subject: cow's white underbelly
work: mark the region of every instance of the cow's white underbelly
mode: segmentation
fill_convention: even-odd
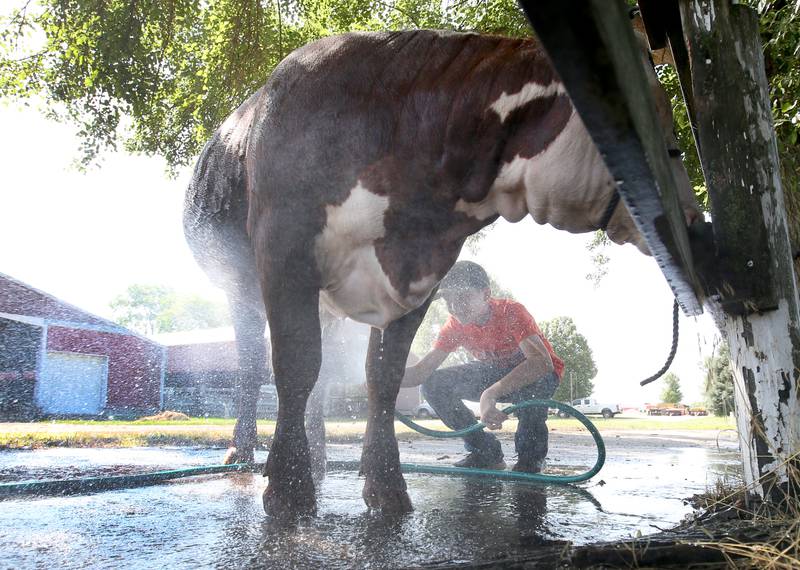
[[[322,277],[321,304],[335,315],[346,316],[369,325],[384,329],[392,322],[422,304],[438,282],[437,276],[432,275],[411,284],[408,295],[403,296],[395,289],[381,266],[375,251],[375,242],[385,235],[384,214],[389,204],[388,197],[375,195],[359,183],[340,206],[327,206],[326,211],[326,225],[316,241],[315,252],[318,267]]]

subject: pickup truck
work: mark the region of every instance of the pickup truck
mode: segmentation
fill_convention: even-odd
[[[570,405],[577,410],[585,415],[601,415],[605,418],[612,418],[617,414],[621,413],[620,407],[616,404],[601,403],[593,398],[584,398],[582,399],[577,399],[572,401]],[[558,415],[561,417],[569,417],[565,412],[560,411]]]

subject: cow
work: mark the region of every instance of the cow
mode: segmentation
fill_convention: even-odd
[[[273,368],[279,403],[275,434],[264,472],[269,479],[263,498],[265,511],[273,517],[294,519],[316,513],[316,501],[303,414],[321,367],[320,309],[372,325],[366,367],[368,418],[362,453],[363,497],[368,507],[394,513],[412,509],[401,472],[392,416],[410,345],[438,285],[457,258],[466,238],[501,217],[515,223],[530,214],[536,222],[575,233],[604,229],[615,243],[631,243],[647,254],[647,248],[626,207],[609,207],[617,193],[614,181],[543,50],[536,40],[422,30],[388,33],[354,33],[321,39],[294,51],[278,65],[264,86],[243,103],[216,131],[199,158],[186,196],[185,230],[200,263],[228,291],[244,370],[234,445],[238,459],[252,459],[255,402],[266,356],[250,335],[269,323]],[[644,52],[642,57],[663,124],[670,161],[688,223],[699,215],[677,148],[669,103]]]

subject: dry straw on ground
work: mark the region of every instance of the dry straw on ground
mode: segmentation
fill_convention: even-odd
[[[717,550],[722,553],[731,567],[779,570],[800,570],[800,497],[798,493],[800,478],[800,454],[796,454],[783,462],[790,482],[782,484],[778,494],[782,500],[762,501],[753,498],[753,489],[743,486],[732,488],[720,483],[713,492],[701,499],[708,514],[697,521],[701,529],[706,525],[710,540],[690,541],[693,545]],[[728,537],[721,540],[719,530],[725,530]]]

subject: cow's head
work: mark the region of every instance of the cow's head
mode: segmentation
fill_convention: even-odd
[[[550,75],[544,83],[540,76],[517,90],[510,89],[491,104],[490,109],[497,110],[499,120],[513,126],[515,133],[508,143],[503,165],[490,193],[491,212],[513,222],[521,220],[528,212],[539,223],[576,233],[592,231],[605,226],[609,238],[616,243],[632,243],[645,253],[650,253],[627,208],[620,205],[607,218],[607,209],[616,189],[615,182],[584,124],[573,108],[566,91],[558,79]],[[687,173],[684,167],[674,131],[671,103],[657,77],[645,36],[637,33],[643,66],[664,137],[665,158],[671,169],[687,225],[692,223],[701,215]],[[536,53],[532,50],[529,59],[535,59]],[[474,208],[476,214],[480,215],[480,208]]]

